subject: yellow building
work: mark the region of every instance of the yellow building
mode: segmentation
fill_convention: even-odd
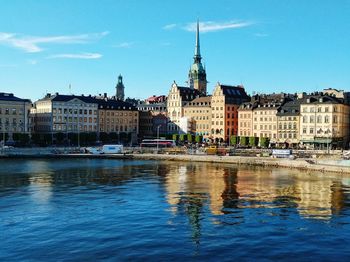
[[[212,117],[211,138],[217,141],[228,141],[229,137],[233,135],[237,135],[238,129],[238,109],[241,104],[250,100],[249,96],[246,93],[243,86],[232,86],[222,85],[218,83],[215,88],[212,95],[211,103],[212,113]]]
[[[190,102],[185,106],[184,107],[184,116],[190,119],[190,121],[192,125],[192,132],[196,134],[197,135],[201,135],[205,138],[209,138],[211,130],[211,116],[212,118],[211,109],[211,96],[207,96],[205,97],[200,97],[195,99]]]
[[[255,137],[265,137],[270,139],[270,143],[276,143],[277,141],[277,118],[276,114],[278,109],[281,105],[280,103],[270,102],[266,102],[268,103],[259,104],[255,110],[254,109],[253,124],[253,132]]]
[[[130,136],[132,142],[136,142],[139,129],[139,113],[137,108],[126,102],[114,99],[98,99],[99,125],[99,132],[111,133],[115,133],[119,135],[122,133],[124,133]]]
[[[257,105],[252,103],[248,102],[240,105],[238,109],[238,136],[250,137],[253,136],[253,110],[256,106]]]
[[[308,148],[328,149],[333,148],[347,147],[349,143],[349,105],[344,104],[344,100],[335,96],[317,92],[310,95],[302,94],[300,108],[300,129],[299,131],[300,141],[302,145]]]
[[[30,124],[29,115],[32,104],[29,99],[22,99],[17,97],[10,93],[0,93],[0,132],[3,134],[7,134],[8,140],[11,141],[13,140],[13,134],[17,133],[24,134],[30,134]],[[4,135],[1,135],[0,141],[4,140],[3,139]]]
[[[174,82],[169,92],[167,103],[167,114],[169,119],[168,126],[168,133],[187,133],[187,129],[186,131],[181,130],[180,125],[180,121],[183,116],[184,118],[184,106],[197,97],[199,97],[200,93],[197,89],[193,89],[186,87],[180,87]]]

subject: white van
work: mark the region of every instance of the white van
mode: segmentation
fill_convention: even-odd
[[[103,145],[101,152],[101,153],[106,154],[114,154],[123,153],[123,145]]]

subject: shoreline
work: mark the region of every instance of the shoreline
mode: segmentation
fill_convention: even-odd
[[[102,154],[100,155],[86,154],[16,154],[0,155],[0,159],[71,159],[75,158],[84,159],[105,159],[128,160],[146,160],[169,161],[176,161],[218,163],[232,164],[248,166],[255,166],[279,168],[298,169],[304,171],[313,171],[337,173],[346,174],[350,174],[350,159],[349,162],[349,166],[340,166],[337,160],[307,159],[301,158],[295,159],[260,157],[232,156],[202,155],[189,155],[181,154],[177,155],[163,154]]]
[[[350,174],[350,167],[327,164],[321,164],[317,163],[318,159],[314,160],[316,164],[312,164],[306,161],[307,159],[289,159],[279,158],[257,157],[228,156],[204,155],[177,155],[143,154],[137,154],[139,155],[134,155],[133,159],[142,160],[154,160],[175,161],[198,162],[220,163],[241,165],[250,166],[272,167],[277,168],[299,169],[300,170],[327,172],[346,174]]]

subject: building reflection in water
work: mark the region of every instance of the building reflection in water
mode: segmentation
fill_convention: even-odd
[[[171,211],[175,214],[179,212],[187,212],[193,228],[200,231],[200,215],[204,206],[208,206],[214,216],[236,213],[245,208],[274,208],[278,213],[278,209],[285,211],[298,212],[301,217],[307,218],[329,220],[332,216],[341,212],[345,205],[344,203],[346,196],[343,191],[341,182],[332,177],[324,176],[319,174],[303,173],[297,170],[252,168],[237,168],[233,166],[200,163],[202,164],[170,164],[167,175],[164,181],[167,193],[167,200],[171,207]],[[233,217],[237,219],[238,215]]]

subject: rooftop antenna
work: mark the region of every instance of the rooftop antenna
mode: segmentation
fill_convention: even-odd
[[[71,88],[71,84],[69,84],[69,92],[72,96]]]

